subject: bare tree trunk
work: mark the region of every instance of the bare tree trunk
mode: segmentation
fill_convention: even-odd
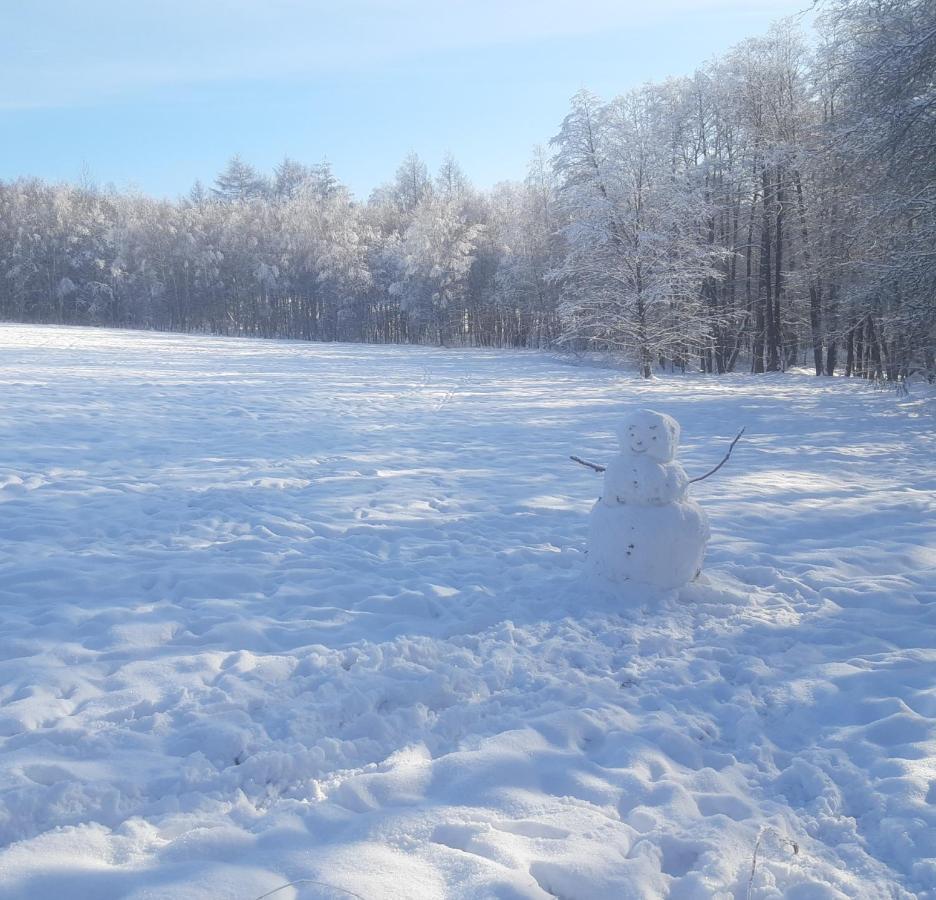
[[[637,296],[637,315],[638,319],[637,328],[637,336],[638,348],[642,377],[649,379],[652,374],[652,361],[648,346],[646,320],[646,314],[645,305],[642,294],[639,292]]]
[[[812,255],[809,239],[809,233],[806,208],[800,172],[793,170],[793,179],[797,200],[797,205],[802,243],[803,259],[808,278],[811,339],[816,376],[822,375],[824,371],[823,359],[822,312],[822,290],[820,278],[812,269]]]
[[[766,166],[762,170],[762,206],[758,296],[755,312],[755,332],[753,349],[752,372],[762,374],[765,370],[765,353],[772,328],[772,288],[771,251],[770,189]]]
[[[778,165],[776,186],[774,194],[776,209],[773,268],[774,278],[772,299],[770,288],[770,273],[768,268],[766,297],[768,306],[767,361],[766,370],[772,372],[781,370],[782,335],[780,299],[782,287],[783,232],[783,198],[781,170]]]
[[[854,367],[854,374],[859,377],[866,377],[864,350],[864,341],[863,337],[864,331],[863,322],[859,322],[857,325],[853,326],[852,331],[854,335],[855,350],[854,355],[855,364]]]

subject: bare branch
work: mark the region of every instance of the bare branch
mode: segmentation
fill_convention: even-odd
[[[712,470],[701,476],[689,480],[689,484],[695,483],[705,479],[716,473],[728,460],[735,445],[743,434],[746,428],[742,428],[730,445],[727,452],[724,457]]]
[[[326,887],[346,894],[359,900],[365,900],[359,894],[344,888],[326,882],[310,879],[300,879],[282,885],[256,898],[256,900],[262,900],[289,887],[298,885],[309,884]]]
[[[570,459],[599,473],[604,472],[607,467],[587,461],[573,454]]]

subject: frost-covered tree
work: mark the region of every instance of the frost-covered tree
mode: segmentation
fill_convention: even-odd
[[[364,203],[354,199],[325,161],[314,165],[286,158],[268,176],[234,156],[208,190],[199,184],[174,203],[132,192],[23,179],[0,182],[0,317],[22,321],[83,323],[327,340],[422,341],[494,346],[559,346],[627,353],[645,375],[662,366],[722,373],[748,366],[754,373],[805,365],[817,373],[901,379],[918,372],[936,380],[936,85],[936,5],[930,0],[824,0],[818,40],[809,44],[788,21],[740,45],[686,78],[670,79],[607,102],[584,92],[576,96],[554,143],[552,160],[539,152],[525,178],[478,192],[451,156],[433,174],[415,152]]]
[[[398,167],[394,183],[391,189],[391,194],[401,214],[405,216],[412,213],[425,198],[430,194],[432,187],[427,166],[416,153],[410,153]]]
[[[509,183],[498,186],[492,194],[489,234],[496,246],[497,264],[494,273],[493,301],[496,333],[504,344],[547,345],[558,339],[560,331],[558,318],[559,292],[557,283],[551,274],[562,258],[562,220],[558,202],[558,184],[544,150],[538,147],[523,185]]]
[[[666,142],[666,106],[658,89],[645,88],[604,104],[588,92],[578,94],[556,140],[555,164],[561,183],[559,198],[569,222],[565,230],[568,253],[555,274],[562,287],[566,341],[584,340],[633,354],[644,377],[650,377],[655,360],[671,358],[681,363],[685,355],[683,319],[698,317],[697,306],[703,281],[715,275],[714,262],[718,251],[704,242],[700,225],[704,210],[681,162],[674,159]]]
[[[824,24],[827,42],[819,63],[836,93],[837,107],[827,126],[826,138],[841,158],[840,188],[849,203],[848,223],[838,222],[852,251],[843,292],[842,334],[846,347],[846,371],[863,375],[900,377],[919,370],[936,379],[936,112],[936,5],[926,0],[837,0],[828,6]]]
[[[288,157],[284,157],[281,163],[276,166],[273,173],[272,190],[274,196],[279,199],[288,199],[294,197],[310,175],[309,167]]]
[[[244,201],[261,197],[268,192],[268,183],[254,168],[235,154],[228,162],[225,168],[217,177],[212,192],[219,200],[229,202]]]
[[[411,213],[411,218],[397,246],[397,260],[398,276],[391,290],[411,319],[417,332],[425,338],[441,343],[445,342],[454,321],[457,333],[459,316],[465,313],[467,278],[474,258],[475,246],[483,230],[483,225],[471,223],[466,215],[462,194],[457,192],[446,195],[440,192],[426,194]]]

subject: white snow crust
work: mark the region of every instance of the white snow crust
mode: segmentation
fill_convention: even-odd
[[[936,896],[936,441],[928,408],[852,381],[796,376],[678,377],[647,382],[610,370],[568,366],[543,354],[276,342],[5,325],[0,327],[0,894],[2,900],[251,900],[293,881],[274,898],[453,898],[903,898]],[[680,459],[691,476],[711,468],[742,424],[748,428],[727,466],[694,488],[714,531],[701,579],[676,593],[609,591],[584,576],[588,514],[602,480],[568,460],[570,452],[607,461],[615,423],[634,405],[665,409],[684,425]]]

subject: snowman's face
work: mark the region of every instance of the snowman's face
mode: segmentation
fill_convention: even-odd
[[[662,462],[668,462],[674,458],[679,436],[679,427],[675,420],[668,416],[648,410],[641,410],[628,418],[620,432],[620,436],[623,449],[628,450],[635,454],[645,454],[652,459]]]

